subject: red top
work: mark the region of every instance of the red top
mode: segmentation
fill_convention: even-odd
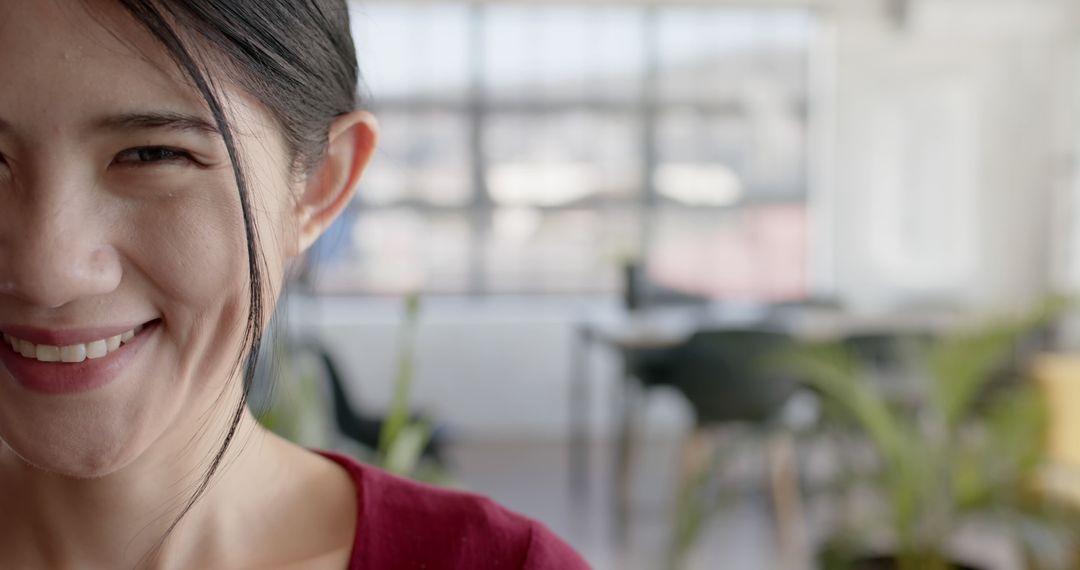
[[[489,499],[477,495],[435,487],[402,478],[335,453],[319,451],[319,453],[343,466],[351,475],[356,486],[359,506],[356,534],[348,570],[588,570],[589,566],[575,551],[542,524],[508,510]]]

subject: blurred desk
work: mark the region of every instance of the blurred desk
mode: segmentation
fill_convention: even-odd
[[[592,395],[589,370],[590,351],[597,345],[616,351],[621,356],[622,368],[612,399],[616,406],[616,423],[624,426],[633,419],[628,388],[631,380],[625,356],[630,351],[666,350],[678,346],[696,332],[707,330],[770,330],[789,334],[803,342],[836,341],[853,335],[872,334],[941,334],[958,327],[959,317],[935,312],[908,311],[884,314],[855,314],[832,310],[787,308],[774,311],[764,306],[710,305],[695,307],[657,308],[609,315],[605,318],[582,318],[578,323],[573,349],[569,406],[569,481],[572,500],[581,505],[588,500],[589,469],[588,446],[591,434],[590,416]],[[628,442],[620,441],[616,447],[616,466],[628,460]]]

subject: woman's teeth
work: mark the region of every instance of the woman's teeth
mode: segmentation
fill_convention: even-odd
[[[65,346],[36,345],[27,341],[15,338],[5,333],[2,339],[7,343],[17,352],[27,358],[35,359],[41,362],[52,363],[60,362],[67,363],[78,363],[90,359],[97,359],[102,358],[117,350],[142,331],[143,325],[118,335],[84,344]]]

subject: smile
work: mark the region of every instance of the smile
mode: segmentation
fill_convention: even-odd
[[[162,319],[156,319],[126,330],[121,327],[73,330],[50,330],[28,327],[6,326],[2,333],[3,341],[0,345],[0,378],[7,376],[23,388],[45,395],[57,395],[79,393],[103,387],[129,375],[124,372],[134,364],[143,347],[152,342],[162,324]]]
[[[17,338],[6,333],[3,334],[3,340],[11,346],[14,351],[26,358],[46,363],[79,363],[89,359],[93,360],[103,358],[116,351],[123,345],[129,342],[142,331],[144,325],[140,325],[135,328],[113,336],[84,343],[61,346],[38,344]]]

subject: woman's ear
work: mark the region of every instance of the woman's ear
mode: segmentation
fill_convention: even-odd
[[[346,208],[356,191],[360,179],[372,156],[378,140],[378,124],[373,115],[365,111],[356,111],[337,118],[330,126],[326,155],[323,161],[307,178],[303,184],[299,198],[295,204],[298,233],[294,251],[288,252],[294,256],[303,253],[315,242]]]

